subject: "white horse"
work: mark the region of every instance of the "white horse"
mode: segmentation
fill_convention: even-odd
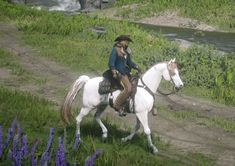
[[[138,85],[137,90],[135,97],[135,108],[136,122],[135,126],[131,134],[126,137],[122,138],[122,141],[125,142],[132,139],[140,127],[140,123],[143,125],[144,131],[147,137],[148,145],[152,153],[157,154],[158,150],[153,144],[151,138],[151,133],[148,122],[148,114],[151,110],[154,104],[154,94],[157,90],[161,81],[162,77],[166,80],[172,82],[175,88],[179,89],[183,87],[183,83],[179,75],[179,72],[175,60],[171,60],[168,62],[164,62],[158,63],[145,72],[142,76],[138,81]],[[79,114],[76,118],[77,126],[77,134],[80,134],[80,124],[84,116],[86,116],[91,110],[96,110],[95,118],[102,130],[102,138],[106,139],[108,135],[108,131],[107,129],[101,120],[101,115],[109,103],[110,94],[101,95],[98,93],[99,83],[105,78],[101,77],[89,78],[88,76],[82,75],[75,81],[69,90],[64,102],[62,110],[62,117],[65,122],[69,122],[70,112],[72,103],[80,89],[84,86],[83,94],[83,98],[82,107]],[[118,89],[117,91],[113,92],[113,102],[120,92]]]

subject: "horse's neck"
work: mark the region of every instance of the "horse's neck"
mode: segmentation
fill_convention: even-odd
[[[158,88],[162,78],[164,66],[166,64],[162,63],[160,65],[160,63],[156,65],[151,68],[144,74],[142,78],[144,83],[145,83],[145,84],[152,92],[156,92]]]

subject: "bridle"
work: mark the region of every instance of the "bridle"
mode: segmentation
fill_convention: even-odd
[[[178,67],[176,65],[174,62],[170,64],[167,64],[167,68],[170,76],[171,82],[173,82],[174,85],[172,87],[172,91],[168,93],[164,93],[158,89],[157,90],[157,91],[159,94],[167,96],[168,95],[174,94],[180,90],[175,88],[175,84],[172,78],[175,74],[173,70]],[[175,67],[173,69],[171,68],[171,64],[175,64]]]
[[[175,74],[173,70],[175,67],[177,68],[177,67],[176,65],[172,70],[171,68],[171,64],[174,64],[173,63],[167,64],[167,68],[170,76],[171,82],[173,82],[174,84],[171,92],[169,93],[165,93],[161,92],[158,88],[157,91],[159,94],[167,96],[168,95],[174,94],[178,91],[175,87],[175,83],[174,82],[172,78]],[[138,85],[138,87],[142,87],[143,88],[148,92],[149,92],[154,99],[155,101],[155,95],[157,95],[153,92],[152,91],[144,82],[143,79],[142,75],[140,78],[141,82],[143,85]]]

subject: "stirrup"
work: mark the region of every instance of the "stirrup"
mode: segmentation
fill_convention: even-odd
[[[127,115],[122,108],[120,111],[118,111],[120,117],[123,117]]]
[[[114,107],[113,107],[116,112],[117,112],[120,117],[126,116],[127,115],[123,109],[124,108],[120,108],[119,110]]]

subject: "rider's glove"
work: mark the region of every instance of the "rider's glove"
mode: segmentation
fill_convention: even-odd
[[[114,78],[116,79],[120,79],[121,77],[121,75],[117,70],[113,69],[112,72]]]

